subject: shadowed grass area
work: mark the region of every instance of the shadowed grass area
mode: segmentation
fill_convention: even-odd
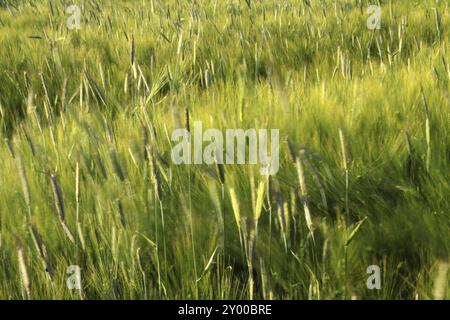
[[[368,1],[247,1],[186,1],[74,1],[81,10],[81,30],[70,30],[66,27],[68,1],[0,1],[0,124],[2,137],[0,183],[0,299],[386,299],[449,299],[448,269],[450,247],[450,100],[449,7],[446,1],[382,1],[381,30],[369,30],[366,26]],[[259,165],[175,165],[171,158],[173,129],[193,127],[194,121],[202,121],[204,131],[209,128],[280,129],[280,170],[275,176],[260,176]],[[369,290],[366,285],[369,265],[381,267],[381,290]],[[68,290],[68,266],[80,266],[82,290]]]

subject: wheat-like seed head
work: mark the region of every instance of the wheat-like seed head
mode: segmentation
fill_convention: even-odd
[[[235,219],[238,229],[242,228],[241,227],[241,218],[240,213],[239,202],[235,191],[234,188],[230,188],[229,190],[231,201],[232,206]]]
[[[346,143],[345,136],[342,129],[340,127],[339,130],[339,136],[341,148],[342,156],[342,162],[344,170],[348,171],[348,160],[347,147]]]
[[[255,222],[257,225],[257,223],[260,218],[262,211],[263,202],[264,198],[265,188],[265,182],[263,181],[261,181],[258,186],[257,193],[255,208],[254,217]]]
[[[29,299],[30,295],[30,282],[28,274],[23,250],[22,246],[19,246],[17,249],[18,262],[20,274],[25,295],[26,299]]]
[[[314,240],[313,231],[314,233],[314,226],[312,221],[311,216],[310,210],[308,204],[308,196],[306,184],[306,181],[302,160],[298,157],[296,161],[297,172],[300,184],[300,189],[301,201],[303,205],[304,209],[305,219],[309,230],[313,240]]]

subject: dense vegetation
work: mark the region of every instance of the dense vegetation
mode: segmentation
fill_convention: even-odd
[[[364,1],[360,0],[205,1],[25,0],[0,2],[0,124],[3,143],[0,148],[0,298],[9,299],[213,299],[416,299],[449,298],[447,271],[450,253],[450,101],[449,2],[437,0]],[[193,121],[202,121],[205,128],[280,128],[280,171],[274,177],[261,176],[256,165],[173,165],[171,158],[171,132],[176,128],[192,126]],[[381,30],[367,29],[367,8],[371,3],[382,7]],[[81,266],[82,290],[69,290],[66,284],[68,266]],[[369,290],[366,286],[369,265],[382,267],[381,290]],[[81,10],[81,29],[68,30],[66,8],[75,3]]]

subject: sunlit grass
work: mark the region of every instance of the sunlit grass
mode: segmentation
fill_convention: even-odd
[[[366,26],[368,1],[350,1],[252,1],[250,9],[244,1],[139,1],[74,1],[82,10],[81,30],[67,30],[64,1],[22,1],[0,1],[0,111],[2,168],[0,175],[0,299],[344,299],[429,299],[440,296],[444,286],[449,294],[445,268],[450,252],[450,191],[449,6],[445,1],[383,1],[382,30],[370,31]],[[205,128],[280,128],[280,171],[270,179],[259,174],[259,165],[224,165],[224,182],[217,166],[172,164],[170,135],[174,129],[186,126],[186,112],[191,122],[202,121]],[[68,290],[66,269],[71,265],[81,266],[82,291]],[[366,267],[377,264],[382,270],[381,290],[368,290]]]

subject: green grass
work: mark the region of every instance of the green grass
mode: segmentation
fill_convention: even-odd
[[[2,135],[0,185],[0,299],[352,299],[433,299],[439,286],[447,290],[443,298],[450,298],[449,282],[445,270],[450,254],[450,86],[449,7],[447,1],[382,1],[382,30],[371,31],[366,27],[368,1],[286,1],[206,1],[74,1],[83,11],[80,31],[66,28],[68,1],[0,1],[0,122]],[[259,175],[258,165],[225,165],[224,184],[215,165],[174,165],[171,160],[171,131],[185,125],[187,109],[191,123],[202,120],[204,128],[279,128],[281,137],[280,172],[269,179]],[[80,265],[83,291],[68,290],[66,269],[71,265]],[[366,267],[378,264],[382,270],[381,290],[368,290]],[[313,226],[308,226],[302,201],[305,195]]]

